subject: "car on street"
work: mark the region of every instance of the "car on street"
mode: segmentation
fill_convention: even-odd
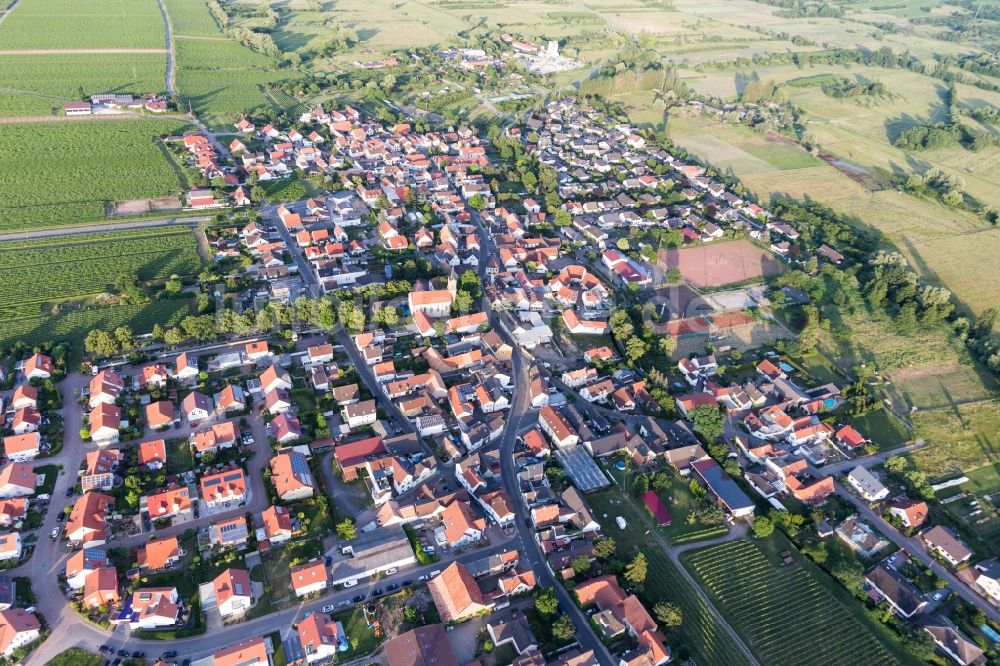
[[[380,588],[375,588],[372,592],[373,597],[374,596],[380,596],[383,592],[384,591]]]
[[[395,574],[399,571],[396,567],[391,567],[393,568],[390,568],[385,571],[385,575],[387,576]]]
[[[387,586],[387,590],[390,591],[396,590],[399,586],[395,583],[392,583]]]
[[[333,611],[336,607],[337,606],[331,604],[323,607],[322,607],[321,611],[325,613],[328,613]]]
[[[145,653],[142,651],[133,651],[131,657],[135,659],[145,658]]]
[[[425,574],[426,575],[423,575],[419,576],[417,580],[420,582],[425,582],[429,580],[429,576]]]
[[[352,602],[355,603],[359,603],[364,601],[364,595],[356,595],[356,596],[352,598]]]
[[[348,600],[343,600],[339,602],[338,601],[337,607],[340,608],[349,606],[352,603]]]
[[[127,657],[129,656],[129,652],[127,650],[123,649],[119,649],[117,653],[120,657]]]
[[[409,579],[405,580],[401,583],[401,587],[406,587],[412,585],[413,581]]]
[[[171,650],[163,653],[162,657],[164,660],[169,659],[175,658],[177,655],[177,651],[175,651]]]
[[[67,488],[66,493],[66,497],[72,497],[75,493],[75,487],[71,486]]]
[[[52,529],[51,536],[51,538],[54,540],[58,539],[60,534],[60,528],[61,527],[57,526]]]
[[[99,651],[103,654],[113,654],[114,652],[113,648],[110,646],[106,644],[99,646]]]
[[[343,583],[343,587],[346,588],[352,587],[356,585],[357,584],[357,580],[348,580]]]

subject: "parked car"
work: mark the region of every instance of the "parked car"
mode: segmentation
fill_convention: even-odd
[[[359,603],[364,601],[364,595],[355,595],[357,596],[353,597],[351,601],[354,603]]]
[[[175,651],[171,650],[164,653],[163,652],[162,658],[165,659],[171,659],[176,657],[177,655],[177,651]]]
[[[336,606],[331,604],[332,605],[327,605],[321,608],[322,612],[327,613],[329,613],[335,610]]]
[[[357,580],[348,580],[343,583],[343,587],[346,588],[352,587],[356,585],[357,584]]]
[[[387,591],[392,591],[398,588],[398,586],[396,583],[392,583],[387,586]]]
[[[52,529],[51,536],[51,538],[54,540],[58,539],[60,534],[61,529],[58,525]]]
[[[396,574],[399,570],[395,567],[391,567],[393,568],[390,568],[385,571],[385,575],[391,575]]]
[[[99,646],[99,651],[103,654],[113,654],[114,652],[113,648],[110,646],[106,644]]]
[[[373,597],[374,596],[380,596],[383,592],[384,591],[380,588],[375,588],[372,592]]]
[[[352,603],[348,600],[341,600],[337,605],[338,608],[349,606]]]
[[[425,582],[429,580],[429,576],[427,575],[422,575],[417,578],[418,582]]]

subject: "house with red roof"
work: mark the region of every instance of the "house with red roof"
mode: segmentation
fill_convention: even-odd
[[[302,597],[307,595],[321,592],[325,590],[329,580],[328,573],[322,559],[294,567],[289,570],[293,589],[297,597]]]

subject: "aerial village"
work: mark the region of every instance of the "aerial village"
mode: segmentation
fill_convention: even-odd
[[[207,633],[213,645],[183,663],[222,666],[323,663],[360,659],[377,648],[388,666],[499,664],[585,666],[612,661],[627,666],[659,666],[678,658],[667,614],[645,601],[628,535],[678,528],[751,537],[764,513],[819,514],[815,538],[845,544],[865,565],[862,596],[888,609],[963,665],[977,662],[984,652],[937,609],[948,586],[963,599],[1000,604],[1000,563],[980,559],[951,526],[934,522],[927,500],[900,492],[871,433],[843,418],[848,380],[816,382],[774,344],[781,338],[757,313],[774,295],[764,286],[730,298],[708,296],[673,276],[653,239],[663,232],[694,248],[739,235],[773,263],[815,259],[836,269],[847,260],[833,246],[805,247],[797,229],[647,139],[633,127],[569,100],[556,101],[490,138],[466,128],[418,133],[408,123],[388,126],[353,109],[307,111],[293,128],[242,118],[224,151],[202,133],[182,137],[192,165],[209,178],[225,177],[228,192],[191,191],[188,206],[225,210],[209,237],[216,262],[233,262],[250,286],[234,302],[239,313],[364,292],[360,317],[333,332],[312,326],[281,335],[155,349],[138,363],[117,358],[74,373],[63,359],[33,352],[5,371],[3,458],[0,481],[0,569],[58,562],[59,601],[96,626],[127,632],[139,642]],[[16,576],[0,576],[0,653],[7,657],[39,640],[45,629]],[[494,184],[496,160],[528,155],[556,175],[548,190],[560,211]],[[646,295],[654,334],[670,343],[656,368],[635,363],[615,312]],[[259,206],[252,185],[293,175],[325,175],[328,192],[298,201]],[[957,578],[927,588],[924,567],[889,534],[918,536],[926,555]],[[183,658],[167,639],[159,652],[101,645],[104,655],[178,662]],[[263,631],[247,621],[300,606]],[[674,521],[680,495],[692,498],[687,521]]]

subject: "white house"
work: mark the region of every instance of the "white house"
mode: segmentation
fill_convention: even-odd
[[[214,579],[213,584],[216,606],[224,620],[228,620],[241,618],[251,606],[253,600],[252,587],[248,572],[242,569],[229,568]]]
[[[849,473],[847,477],[847,481],[857,492],[860,496],[870,503],[876,502],[881,500],[888,496],[889,490],[867,469],[859,465]]]

